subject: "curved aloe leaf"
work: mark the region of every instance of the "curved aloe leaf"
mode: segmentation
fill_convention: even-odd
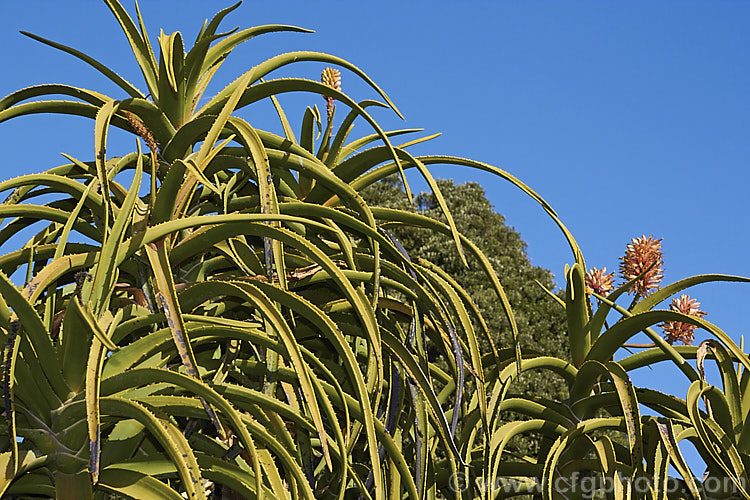
[[[100,62],[84,53],[72,48],[25,31],[21,31],[22,34],[42,43],[67,53],[79,59],[88,64],[101,73],[132,97],[146,98],[138,89],[116,73]]]
[[[139,66],[146,81],[149,91],[157,103],[159,98],[158,91],[157,69],[158,67],[147,37],[140,33],[132,19],[122,6],[117,0],[104,0],[107,5],[115,16],[119,23],[130,44]]]
[[[155,415],[138,403],[121,398],[110,396],[100,398],[100,410],[102,414],[126,416],[138,420],[147,428],[162,445],[177,467],[179,475],[190,498],[205,499],[200,469],[192,449],[180,432],[169,420],[166,416]]]
[[[7,276],[0,272],[0,293],[5,301],[13,310],[15,315],[18,319],[21,329],[19,333],[27,337],[36,354],[39,358],[44,374],[59,398],[66,398],[70,390],[64,383],[59,362],[53,347],[50,336],[44,324],[34,308],[21,293],[11,282]]]
[[[161,481],[148,475],[138,471],[125,469],[114,465],[106,468],[102,471],[98,485],[101,489],[120,495],[125,495],[130,498],[142,500],[157,498],[176,500],[183,499],[182,495]]]
[[[713,274],[707,275],[700,275],[689,277],[664,287],[644,298],[633,307],[632,312],[635,314],[652,309],[657,304],[671,296],[685,289],[702,283],[715,282],[739,282],[750,283],[750,278],[737,276]]]

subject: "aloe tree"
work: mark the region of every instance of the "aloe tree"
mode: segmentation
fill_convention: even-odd
[[[255,65],[200,107],[202,93],[234,47],[264,33],[305,30],[288,26],[264,26],[218,34],[219,23],[236,5],[204,24],[192,48],[185,50],[181,34],[160,35],[154,51],[139,12],[134,20],[116,0],[106,0],[130,44],[145,81],[143,91],[80,51],[28,33],[32,38],[83,60],[122,89],[115,97],[62,84],[34,86],[0,100],[0,121],[41,112],[91,117],[96,146],[91,159],[68,158],[67,164],[0,183],[10,194],[0,210],[7,223],[0,232],[0,243],[27,226],[38,230],[26,244],[0,258],[0,325],[6,346],[3,370],[7,446],[2,456],[6,472],[0,490],[11,495],[40,495],[79,498],[112,494],[141,498],[199,498],[232,494],[270,498],[359,495],[424,497],[457,488],[433,466],[439,456],[455,472],[467,466],[468,456],[455,438],[460,417],[467,407],[462,388],[470,375],[484,389],[483,361],[474,329],[467,295],[439,270],[415,261],[377,219],[392,224],[440,225],[464,259],[464,248],[478,255],[503,305],[508,303],[487,259],[459,233],[446,209],[449,225],[375,210],[364,202],[358,191],[392,170],[417,167],[446,206],[425,165],[445,157],[415,158],[389,139],[414,130],[383,131],[365,108],[396,106],[360,69],[337,57],[313,52],[286,53]],[[384,101],[354,101],[340,90],[337,80],[273,79],[272,71],[302,60],[335,65],[366,81]],[[275,96],[289,91],[323,95],[329,103],[323,118],[315,105],[305,111],[298,140]],[[274,103],[285,135],[260,130],[236,115],[237,110],[268,98]],[[106,146],[113,126],[139,136],[134,152],[120,157],[108,156]],[[425,353],[428,342],[452,360],[449,374],[433,365]],[[357,119],[370,124],[371,134],[350,141],[349,134]],[[333,133],[334,100],[347,114]]]
[[[219,33],[219,22],[237,6],[226,9],[204,24],[192,48],[185,50],[181,34],[160,35],[155,52],[138,11],[135,21],[116,0],[105,0],[128,40],[145,81],[141,89],[80,51],[34,35],[28,36],[85,61],[119,87],[117,97],[61,84],[34,86],[0,100],[0,122],[28,114],[57,113],[92,118],[95,147],[90,158],[67,157],[67,164],[0,183],[9,196],[0,207],[0,244],[27,227],[34,234],[23,246],[0,257],[0,330],[5,347],[3,362],[4,422],[1,493],[10,496],[172,498],[491,498],[529,492],[553,499],[556,480],[576,471],[617,481],[612,498],[626,498],[638,478],[651,478],[656,499],[678,480],[667,476],[669,463],[682,475],[685,491],[696,498],[704,494],[679,452],[679,440],[693,440],[709,466],[709,477],[729,479],[744,498],[748,441],[748,357],[720,329],[698,317],[653,308],[671,295],[701,281],[745,279],[709,275],[679,282],[623,308],[615,304],[627,286],[606,297],[585,292],[583,253],[549,204],[511,174],[481,162],[446,156],[413,156],[407,149],[427,137],[396,145],[393,139],[417,130],[384,131],[366,110],[377,106],[399,111],[367,75],[346,60],[310,51],[282,54],[255,65],[199,107],[209,82],[235,46],[264,33],[305,30],[288,26],[265,26]],[[440,163],[482,169],[509,181],[537,201],[561,229],[570,244],[574,262],[566,272],[565,308],[571,360],[520,352],[518,328],[502,286],[487,257],[456,226],[428,166]],[[407,225],[444,235],[462,261],[482,268],[507,320],[511,343],[499,346],[469,295],[451,275],[429,261],[412,257],[390,230]],[[400,174],[410,200],[404,170],[415,168],[432,189],[446,222],[406,211],[369,206],[359,192],[391,174]],[[672,360],[693,383],[685,400],[631,385],[627,370],[665,359]],[[325,69],[323,80],[272,77],[275,70],[302,61],[337,67],[368,84],[382,100],[355,101],[341,90],[339,70]],[[551,401],[512,391],[516,381],[531,369],[561,376],[569,388],[569,401]],[[684,322],[707,329],[716,339],[700,348],[674,348],[649,328],[663,321]],[[268,98],[275,106],[284,135],[261,130],[237,115],[238,110]],[[325,114],[312,105],[304,111],[297,136],[276,96],[297,91],[327,102]],[[536,457],[507,453],[507,441],[530,431],[548,440]],[[612,360],[623,341],[642,330],[652,336],[656,347],[616,362]],[[722,390],[710,385],[685,359],[716,359],[725,381]],[[134,133],[133,152],[112,158],[106,147],[112,127]],[[351,140],[354,121],[364,121],[371,133]],[[447,370],[432,362],[427,349],[442,353]],[[506,410],[526,416],[508,424],[499,417]],[[653,408],[660,417],[640,415],[639,404]],[[624,318],[608,327],[609,311],[619,312]],[[334,126],[337,107],[344,118]]]

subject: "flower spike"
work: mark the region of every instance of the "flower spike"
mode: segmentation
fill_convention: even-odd
[[[339,70],[331,67],[327,67],[322,71],[321,82],[325,85],[337,91],[341,89],[341,74]],[[334,98],[329,96],[323,96],[327,103],[327,111],[328,121],[333,117]]]
[[[660,325],[663,329],[665,333],[665,340],[671,344],[678,340],[682,341],[686,345],[692,344],[694,337],[694,332],[697,327],[692,324],[676,321],[669,321]],[[699,310],[700,304],[696,299],[691,299],[687,294],[682,294],[679,299],[673,298],[670,306],[670,310],[691,316],[701,318],[707,314],[706,312]]]
[[[663,257],[661,249],[661,238],[655,240],[653,235],[648,237],[644,236],[634,238],[627,246],[625,256],[621,258],[620,271],[624,280],[628,282],[640,277],[629,289],[627,293],[635,293],[637,297],[644,297],[659,289],[663,274]]]
[[[610,273],[606,273],[606,267],[601,269],[593,268],[585,275],[585,289],[587,294],[596,293],[602,296],[607,296],[614,288],[613,282],[614,280],[614,272]]]

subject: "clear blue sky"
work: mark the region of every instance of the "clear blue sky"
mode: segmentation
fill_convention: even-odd
[[[720,273],[750,276],[747,195],[750,173],[750,3],[738,1],[403,2],[247,2],[222,25],[228,29],[268,23],[292,24],[317,30],[315,34],[266,35],[247,44],[230,58],[217,80],[225,85],[247,68],[281,51],[316,50],[342,56],[362,68],[386,91],[407,118],[405,123],[385,111],[375,116],[390,128],[420,127],[444,134],[418,151],[469,157],[502,167],[525,181],[552,204],[581,244],[588,264],[614,270],[629,238],[643,234],[664,237],[665,281],[672,282],[693,274]],[[30,31],[89,53],[144,89],[127,45],[105,4],[93,1],[63,2],[37,0],[8,3],[0,20],[3,61],[0,95],[38,83],[61,82],[98,90],[118,98],[121,94],[84,64],[18,34],[18,30]],[[37,171],[61,163],[60,151],[89,159],[93,138],[90,121],[72,118],[44,118],[36,116],[0,124],[0,147],[3,151],[2,178]],[[573,260],[562,237],[540,209],[502,181],[464,169],[435,168],[435,176],[481,182],[494,206],[524,237],[532,263],[551,269],[561,281],[563,265]],[[153,39],[161,27],[167,32],[181,30],[189,44],[203,21],[229,2],[168,1],[144,1],[142,9]],[[736,338],[748,332],[744,318],[750,298],[750,284],[702,285],[690,293],[701,301],[708,318]],[[300,96],[281,100],[290,115],[300,117],[307,104],[325,105],[320,96]],[[375,96],[344,73],[343,89],[358,100]],[[634,375],[635,382],[651,386],[655,373],[667,381],[676,370],[666,368]],[[247,115],[259,127],[278,127],[261,105]],[[321,66],[306,63],[282,74],[318,78]],[[666,382],[682,398],[686,387]]]

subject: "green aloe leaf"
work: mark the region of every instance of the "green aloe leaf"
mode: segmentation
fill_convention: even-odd
[[[430,155],[416,157],[426,166],[437,164],[449,164],[469,167],[489,172],[507,181],[516,186],[542,206],[545,211],[553,220],[563,233],[572,251],[576,261],[585,269],[585,263],[580,248],[570,232],[549,204],[540,196],[519,179],[507,172],[491,165],[459,157],[447,156]],[[360,190],[369,185],[398,171],[400,167],[394,164],[387,164],[372,170],[350,183],[354,189]]]
[[[210,405],[215,406],[221,414],[228,419],[246,451],[250,454],[253,468],[255,469],[257,491],[261,491],[262,479],[256,448],[250,433],[255,433],[258,428],[248,429],[248,423],[238,411],[223,397],[204,383],[199,380],[189,376],[167,370],[154,368],[138,368],[116,375],[109,380],[110,385],[116,383],[129,385],[135,380],[151,383],[162,381],[182,387],[204,400]],[[264,432],[265,438],[271,439]]]
[[[747,368],[750,367],[750,362],[747,358],[726,333],[711,323],[702,319],[672,311],[656,310],[641,313],[637,315],[626,317],[614,325],[596,340],[589,353],[588,359],[608,359],[624,343],[635,334],[655,324],[668,321],[675,321],[688,323],[702,328],[712,334],[725,345],[731,354]],[[672,358],[681,369],[692,380],[697,380],[698,376],[673,347],[667,344],[658,336],[651,336],[653,340],[665,350],[669,349]],[[661,345],[659,341],[665,344]]]
[[[744,465],[731,437],[725,433],[722,429],[712,418],[703,416],[698,407],[699,399],[705,395],[713,395],[712,402],[716,403],[723,397],[717,389],[701,381],[694,381],[688,390],[687,399],[687,405],[691,420],[704,449],[710,457],[712,462],[720,467],[723,471],[732,481],[744,498],[750,498],[750,494],[743,488],[747,483],[747,477]]]
[[[77,298],[68,301],[66,308],[62,326],[61,359],[63,377],[73,392],[79,392],[84,389],[87,359],[95,329],[89,322],[90,312],[86,315]]]
[[[478,259],[481,267],[489,279],[494,291],[500,301],[510,326],[513,339],[517,366],[520,366],[521,356],[518,327],[510,303],[497,275],[489,260],[477,246],[467,238],[459,233],[459,237],[462,243],[474,257]],[[375,217],[387,221],[396,221],[413,226],[426,228],[449,235],[449,228],[439,222],[427,217],[409,212],[391,209],[373,208],[372,212]]]
[[[344,160],[339,162],[337,161],[334,168],[335,172],[343,179],[350,182],[366,172],[375,165],[380,163],[389,159],[388,156],[384,158],[381,150],[382,146],[377,146],[373,148],[365,150],[353,156],[352,155],[366,145],[379,140],[378,134],[372,134],[353,141],[345,146],[343,146],[338,158]],[[402,129],[398,130],[385,131],[389,138],[423,131],[423,129]],[[399,149],[404,149],[409,146],[419,143],[427,141],[439,136],[441,134],[435,134],[417,139],[398,146]],[[368,104],[372,101],[364,101],[360,105]],[[379,157],[384,159],[378,161]],[[382,105],[380,102],[375,104]]]
[[[0,110],[5,110],[26,100],[42,96],[61,95],[66,95],[80,99],[85,102],[96,106],[100,106],[112,99],[105,95],[86,89],[60,84],[45,84],[25,88],[12,93],[0,100]]]
[[[321,133],[321,123],[320,114],[316,105],[314,108],[307,107],[303,116],[300,134],[300,146],[310,153],[314,155],[314,143]],[[316,124],[317,125],[318,133],[316,137],[315,133]]]
[[[284,131],[285,138],[295,144],[299,144],[298,143],[288,119],[285,113],[278,100],[274,95],[270,98],[280,120]]]
[[[98,482],[100,468],[101,432],[99,386],[100,381],[101,367],[103,360],[102,344],[97,338],[93,338],[91,344],[86,368],[85,387],[86,414],[90,451],[90,467],[91,477],[94,484]]]
[[[567,431],[559,436],[552,445],[550,450],[546,457],[542,479],[542,495],[545,500],[551,500],[555,498],[556,492],[554,488],[555,483],[554,478],[560,457],[565,450],[568,444],[580,437],[590,439],[588,435],[592,432],[609,429],[616,429],[620,427],[622,423],[622,418],[595,418],[582,421],[576,428]]]
[[[103,415],[116,415],[136,419],[144,425],[165,449],[176,466],[183,484],[190,498],[194,498],[200,500],[205,498],[200,470],[192,448],[179,430],[169,420],[166,416],[155,415],[143,406],[135,402],[112,396],[100,398],[100,410]]]
[[[668,420],[665,424],[656,420],[655,424],[658,430],[660,440],[669,454],[672,464],[682,476],[692,495],[697,499],[702,498],[693,474],[690,468],[680,450],[674,432],[672,421]]]
[[[59,398],[66,398],[70,390],[63,381],[62,374],[58,359],[51,341],[50,335],[41,319],[32,305],[12,283],[5,274],[0,273],[0,293],[5,301],[12,309],[20,324],[19,334],[27,337],[37,356],[44,374]]]
[[[104,198],[104,211],[100,216],[104,219],[103,226],[106,239],[106,232],[109,227],[109,219],[112,212],[111,202],[109,198],[110,186],[106,162],[106,154],[109,123],[112,117],[118,110],[119,101],[109,101],[102,106],[97,113],[95,120],[95,149],[97,174]]]
[[[445,415],[438,401],[431,384],[422,370],[413,358],[401,341],[384,329],[381,333],[385,346],[396,356],[401,364],[409,374],[416,382],[416,385],[422,394],[427,400],[428,404],[426,405],[441,433],[443,441],[458,462],[462,465],[464,465],[462,456],[453,438]]]
[[[202,67],[211,43],[229,34],[216,34],[218,28],[222,20],[239,6],[240,2],[229,7],[225,8],[220,11],[212,18],[210,22],[205,22],[196,39],[194,46],[190,49],[185,57],[185,65],[188,71],[187,72],[186,80],[189,86],[193,87],[203,72]]]
[[[202,72],[206,72],[220,63],[231,50],[238,45],[257,36],[268,33],[284,32],[312,33],[314,31],[294,26],[284,25],[264,25],[245,29],[235,33],[218,42],[208,50],[202,66]]]
[[[43,206],[25,204],[23,205],[0,205],[0,218],[11,217],[19,217],[26,218],[32,221],[41,220],[51,222],[55,222],[64,225],[70,216],[70,212],[60,209]],[[75,230],[85,236],[94,240],[101,240],[101,235],[97,229],[90,224],[77,219],[73,226]],[[7,237],[13,236],[9,233]]]
[[[138,471],[121,468],[116,465],[112,465],[102,470],[98,485],[102,489],[117,494],[140,500],[149,500],[155,498],[178,500],[183,499],[181,495],[162,481]]]
[[[565,428],[555,424],[545,419],[533,419],[521,422],[508,422],[492,433],[490,440],[490,454],[491,464],[488,472],[490,488],[494,488],[497,483],[492,479],[500,477],[499,470],[502,462],[503,452],[506,446],[514,437],[531,432],[542,432],[560,435],[565,432]],[[498,492],[491,490],[487,492],[493,494]]]
[[[713,274],[707,275],[700,275],[689,277],[664,287],[644,298],[633,307],[632,312],[635,314],[641,312],[650,310],[664,300],[681,291],[698,284],[712,282],[737,282],[750,283],[750,278],[737,276]]]
[[[333,167],[339,165],[342,159],[346,158],[355,151],[367,143],[355,145],[351,151],[347,152],[342,149],[345,141],[351,131],[358,114],[352,110],[346,116],[339,127],[333,139],[327,156],[326,163],[329,167]],[[385,104],[372,100],[365,100],[358,103],[363,110],[370,106],[387,107]],[[371,136],[371,142],[379,138],[376,134]],[[389,136],[393,132],[388,132]]]
[[[112,342],[108,335],[104,332],[94,316],[92,311],[82,304],[77,297],[72,297],[69,302],[68,310],[72,316],[78,320],[76,324],[82,326],[96,338],[106,348],[113,352],[119,350],[118,346]]]
[[[743,425],[743,414],[739,383],[732,359],[724,346],[719,343],[710,340],[702,342],[697,352],[699,362],[699,366],[703,364],[702,356],[708,353],[712,353],[717,365],[722,381],[723,389],[723,393],[731,418],[730,422],[724,422],[723,427],[726,433],[739,438]]]
[[[5,348],[2,368],[4,407],[5,417],[8,427],[8,435],[10,450],[9,455],[4,468],[4,479],[3,489],[7,488],[8,484],[14,479],[19,467],[21,460],[19,456],[19,450],[17,436],[17,427],[14,389],[16,374],[16,366],[21,338],[18,334],[18,323],[12,325],[8,335]]]
[[[118,249],[125,237],[127,227],[133,223],[133,213],[138,197],[143,170],[143,159],[140,149],[140,143],[138,143],[138,156],[135,173],[131,186],[124,201],[120,207],[111,230],[105,237],[92,282],[90,299],[92,302],[95,315],[100,316],[108,305],[111,291],[114,286],[117,275],[116,260]]]
[[[247,122],[232,117],[229,122],[238,132],[245,146],[249,151],[255,165],[258,187],[261,200],[260,205],[261,212],[265,214],[279,214],[277,195],[274,187],[271,167],[264,147],[260,138],[253,128]],[[286,269],[283,245],[271,238],[265,237],[264,243],[270,250],[276,274],[283,288],[287,288],[286,277]],[[271,273],[270,255],[266,255],[266,272]],[[276,221],[268,221],[273,227],[280,227],[280,223]]]
[[[14,471],[18,469],[18,466],[23,467],[28,465],[35,461],[37,457],[31,450],[25,450],[20,452],[18,459],[18,465],[11,468],[12,463],[14,459],[12,456],[13,452],[6,452],[0,453],[0,470],[3,471],[2,480],[0,483],[0,495],[4,495],[14,478],[15,479]]]
[[[281,338],[285,346],[291,362],[300,377],[300,385],[305,398],[308,403],[307,407],[310,412],[321,440],[324,457],[332,468],[332,464],[328,449],[328,445],[316,393],[313,388],[310,371],[303,359],[291,330],[274,303],[259,289],[250,283],[237,283],[236,286],[251,298],[252,302],[272,324],[275,331]]]
[[[635,474],[642,472],[642,466],[644,454],[640,412],[638,406],[638,400],[633,386],[625,370],[616,362],[611,361],[606,364],[607,369],[616,389],[624,417],[630,453],[631,463],[635,470]]]
[[[159,101],[157,71],[157,64],[149,43],[147,37],[140,33],[132,19],[127,12],[117,0],[104,0],[107,5],[115,16],[119,23],[130,44],[131,48],[146,81],[149,91],[157,103]]]
[[[324,95],[328,95],[345,104],[360,114],[377,133],[382,141],[388,149],[402,177],[409,199],[413,198],[407,182],[404,176],[402,164],[387,136],[376,121],[357,103],[346,95],[321,83],[309,80],[289,78],[285,79],[270,80],[246,88],[237,108],[238,109],[268,97],[290,92],[309,92]],[[199,116],[203,114],[215,114],[217,105],[223,105],[228,98],[220,93],[199,112]],[[244,86],[237,86],[236,82],[227,87],[224,92],[231,87],[233,92]],[[243,78],[255,76],[250,72],[245,74]]]
[[[0,111],[0,123],[16,117],[37,114],[63,114],[93,118],[94,119],[100,107],[89,104],[74,101],[52,100],[45,101],[36,101],[27,103],[19,104],[4,110]]]
[[[173,273],[170,266],[165,241],[162,239],[146,247],[146,253],[150,261],[158,289],[156,296],[164,313],[182,362],[188,376],[198,379],[200,378],[195,357],[178,301],[173,278]],[[224,432],[213,410],[208,403],[203,402],[209,418],[220,433]]]
[[[336,324],[322,311],[306,300],[296,294],[284,291],[271,285],[259,282],[255,285],[266,293],[272,299],[280,303],[285,303],[286,306],[302,315],[319,329],[331,342],[343,360],[342,362],[348,373],[351,381],[356,389],[357,395],[361,403],[360,408],[365,427],[371,459],[375,463],[376,452],[377,448],[374,423],[375,417],[368,403],[369,395],[353,351]]]
[[[479,394],[479,406],[483,422],[487,422],[487,413],[486,402],[487,398],[485,385],[484,374],[479,348],[475,332],[468,314],[458,294],[450,283],[446,280],[447,274],[420,258],[420,263],[435,273],[432,277],[432,281],[436,281],[439,288],[447,297],[453,313],[458,317],[461,328],[468,341],[470,360],[476,378]],[[454,414],[451,429],[455,429],[461,406],[461,400],[459,396],[463,390],[463,362],[458,366],[459,374],[457,385],[461,389],[457,391],[457,400],[454,406]],[[463,361],[463,357],[457,341],[453,349],[455,349],[457,360]]]
[[[237,107],[242,96],[250,82],[249,76],[245,76],[238,81],[235,91],[226,100],[216,119],[211,126],[203,143],[195,159],[196,164],[202,165],[204,160],[213,148],[232,113]]]
[[[346,60],[328,54],[313,52],[305,52],[301,51],[287,53],[276,56],[258,65],[243,75],[251,77],[250,83],[257,81],[273,71],[291,63],[307,61],[315,61],[343,67],[353,72],[377,92],[399,116],[403,118],[399,111],[384,92],[361,70]],[[201,109],[197,114],[214,114],[216,108],[221,106],[223,102],[241,84],[236,80],[220,92]],[[338,92],[320,84],[323,90],[328,89],[332,92],[322,95],[330,95],[340,101]],[[227,39],[222,42],[227,45],[234,42]],[[220,42],[215,48],[215,53],[219,52]],[[341,102],[347,102],[348,98]]]
[[[79,59],[88,64],[101,73],[132,97],[146,98],[138,89],[115,72],[110,69],[105,65],[93,58],[75,49],[28,32],[21,31],[22,34],[42,43],[67,53]]]
[[[584,275],[586,271],[576,262],[572,267],[566,270],[566,280],[567,284],[565,297],[568,331],[572,359],[575,365],[580,367],[586,358],[591,347],[590,316],[590,304],[585,289]]]

